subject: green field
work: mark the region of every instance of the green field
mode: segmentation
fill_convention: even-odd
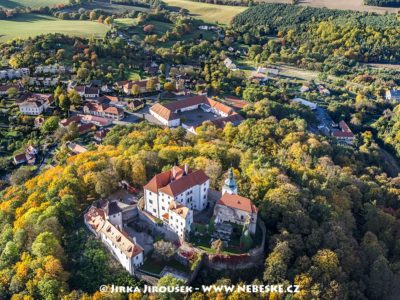
[[[164,2],[173,7],[178,7],[183,8],[188,10],[193,17],[204,20],[204,21],[213,23],[228,24],[232,19],[236,15],[242,12],[248,8],[246,7],[219,5],[211,4],[195,2],[187,0],[165,0]]]
[[[7,8],[5,9],[10,9],[18,7],[34,7],[34,8],[47,6],[51,7],[56,5],[59,4],[66,4],[70,1],[66,0],[0,0],[0,7]]]
[[[16,17],[11,20],[0,20],[0,41],[4,41],[19,37],[20,38],[27,38],[43,34],[56,33],[61,33],[73,36],[90,37],[103,37],[108,30],[108,26],[95,22],[71,20],[61,20],[53,17],[40,15],[29,14]]]

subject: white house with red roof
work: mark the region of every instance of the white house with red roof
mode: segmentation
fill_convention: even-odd
[[[238,190],[234,178],[233,174],[233,170],[231,167],[228,177],[225,181],[224,185],[222,189],[222,196],[216,203],[214,210],[214,216],[216,224],[223,223],[233,223],[248,227],[249,233],[254,235],[256,231],[257,217],[258,210],[257,209],[250,199],[237,195]]]
[[[144,187],[145,211],[164,222],[171,230],[178,234],[179,238],[184,238],[186,233],[190,232],[190,227],[193,221],[193,210],[201,211],[206,208],[208,199],[208,193],[210,182],[209,177],[201,170],[190,170],[186,164],[184,167],[174,166],[171,170],[155,175]]]
[[[84,220],[86,225],[103,243],[107,248],[126,270],[132,275],[134,274],[136,268],[140,267],[143,263],[144,257],[144,249],[137,243],[135,238],[131,238],[123,229],[123,216],[125,207],[120,207],[121,203],[114,201],[112,202],[107,202],[104,206],[99,208],[94,206],[91,207],[84,216]]]
[[[332,132],[332,136],[338,140],[348,144],[354,143],[353,142],[355,138],[355,137],[353,133],[347,124],[347,123],[342,120],[342,121],[339,122],[339,129],[335,130]]]

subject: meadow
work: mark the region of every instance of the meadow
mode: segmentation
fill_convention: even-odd
[[[228,24],[236,14],[237,15],[247,9],[247,7],[221,5],[203,3],[186,0],[163,0],[166,4],[172,7],[177,7],[187,9],[193,17],[204,20],[206,22],[224,24]]]
[[[15,38],[27,38],[43,34],[56,33],[60,33],[73,36],[90,37],[103,37],[109,28],[106,25],[96,22],[72,20],[61,20],[53,17],[33,14],[26,15],[23,15],[16,17],[11,20],[0,20],[0,42],[3,41]]]
[[[66,4],[70,1],[66,0],[0,0],[0,7],[2,7],[8,9],[12,9],[18,7],[34,7],[34,8],[47,6],[51,7],[60,4]]]

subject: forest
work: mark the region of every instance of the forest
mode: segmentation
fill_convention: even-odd
[[[398,0],[364,0],[364,4],[369,5],[375,6],[390,7],[400,7],[400,1]]]
[[[193,168],[201,168],[210,176],[213,187],[219,187],[224,174],[231,164],[238,170],[238,182],[240,190],[257,204],[268,229],[269,242],[264,270],[252,280],[275,283],[292,281],[305,287],[294,299],[308,299],[314,295],[326,299],[363,299],[367,293],[371,299],[386,299],[400,282],[397,274],[400,261],[400,245],[398,239],[398,197],[400,193],[400,178],[388,178],[381,168],[375,144],[367,133],[361,136],[355,149],[329,144],[326,138],[307,133],[305,120],[280,118],[271,115],[268,101],[261,101],[244,108],[248,119],[238,127],[227,125],[223,131],[205,123],[198,131],[198,136],[189,135],[182,129],[164,129],[143,123],[127,127],[117,126],[108,134],[103,147],[69,158],[60,150],[57,159],[63,163],[18,186],[10,186],[0,196],[1,235],[0,240],[0,293],[20,300],[24,294],[32,299],[56,299],[56,295],[62,295],[66,299],[76,299],[95,292],[100,281],[140,284],[121,271],[109,273],[105,252],[82,230],[81,214],[94,199],[107,196],[118,188],[117,182],[123,178],[139,188],[156,173],[173,165],[187,163]],[[213,284],[217,278],[206,271],[199,276],[198,283]],[[253,299],[266,299],[261,295],[252,295]],[[209,294],[210,300],[221,296]],[[199,299],[196,293],[188,298]],[[237,274],[236,280],[242,280],[241,275]]]

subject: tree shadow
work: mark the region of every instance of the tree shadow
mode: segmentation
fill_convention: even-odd
[[[3,7],[7,9],[12,9],[18,7],[25,7],[19,3],[16,2],[11,0],[2,0],[0,3],[0,7]]]

